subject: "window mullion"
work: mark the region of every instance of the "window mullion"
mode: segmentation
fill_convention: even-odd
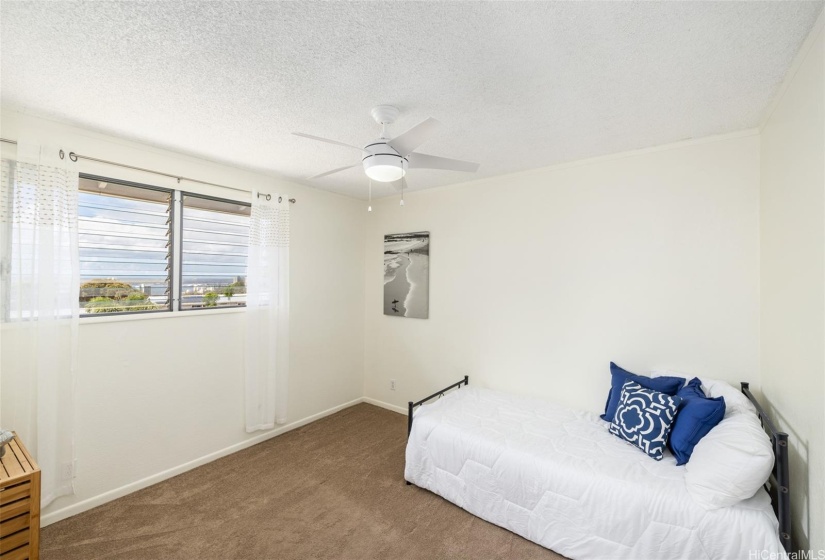
[[[172,292],[172,311],[181,311],[181,286],[182,282],[181,278],[182,264],[183,230],[182,194],[180,190],[175,190],[172,211],[172,223],[173,227],[172,242],[171,276]]]

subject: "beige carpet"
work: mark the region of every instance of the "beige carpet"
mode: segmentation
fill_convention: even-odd
[[[314,559],[557,559],[561,557],[510,532],[479,519],[430,492],[403,483],[406,417],[368,404],[360,404],[306,426],[45,528],[41,540],[43,559]]]

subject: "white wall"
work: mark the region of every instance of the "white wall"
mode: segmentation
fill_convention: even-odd
[[[601,412],[609,387],[608,363],[612,360],[634,372],[664,368],[731,381],[749,380],[759,385],[759,309],[759,137],[752,132],[472,182],[446,189],[409,194],[403,209],[396,198],[379,201],[368,221],[366,245],[366,329],[365,396],[400,407],[469,373],[471,384],[538,396]],[[431,231],[430,319],[422,320],[383,316],[382,235],[417,230]],[[389,391],[389,379],[397,379],[397,391]]]
[[[796,544],[803,549],[825,550],[825,77],[825,47],[821,17],[809,40],[810,50],[803,49],[800,63],[781,98],[762,131],[761,169],[762,181],[761,204],[761,367],[763,392],[782,428],[790,433],[792,506]]]
[[[81,319],[79,369],[76,394],[76,497],[61,498],[43,512],[47,523],[145,484],[147,479],[156,481],[188,463],[251,440],[244,430],[242,351],[244,323],[242,311],[220,310],[166,316]],[[311,189],[270,177],[80,130],[11,112],[2,112],[1,137],[15,139],[24,132],[78,153],[247,189],[257,188],[298,198],[291,210],[291,319],[289,424],[360,398],[363,390],[364,234],[362,205],[352,199]],[[81,171],[175,188],[175,180],[81,161]],[[2,371],[4,376],[24,365],[14,351],[15,342],[7,329],[2,334]],[[186,190],[246,200],[249,195],[185,183]],[[3,410],[7,410],[13,394],[2,392]]]

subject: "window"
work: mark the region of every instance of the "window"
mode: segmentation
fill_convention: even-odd
[[[245,304],[249,226],[251,205],[183,193],[181,281],[181,309],[240,306]]]
[[[79,209],[79,237],[81,270],[80,305],[82,315],[161,312],[245,306],[246,297],[247,249],[251,208],[250,204],[82,174],[80,180]]]
[[[171,309],[172,191],[81,176],[78,209],[80,261],[80,306],[82,314],[119,313],[142,311],[167,311]]]

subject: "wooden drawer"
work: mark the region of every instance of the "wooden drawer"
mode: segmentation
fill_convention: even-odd
[[[30,480],[22,483],[4,488],[0,488],[0,505],[4,505],[20,499],[29,497],[31,492],[31,485]]]
[[[3,535],[3,537],[0,541],[0,558],[4,559],[6,553],[29,543],[30,539],[30,530],[27,528],[10,535]]]
[[[30,555],[30,547],[24,546],[4,554],[0,556],[0,560],[34,560],[38,557]]]
[[[27,515],[21,515],[0,523],[0,545],[2,545],[2,538],[15,533],[24,529],[28,529],[30,524],[30,517]]]
[[[5,521],[22,514],[29,514],[31,509],[31,499],[26,498],[0,506],[0,522]]]
[[[17,436],[7,445],[5,454],[0,460],[0,560],[39,560],[40,501],[40,470]]]

